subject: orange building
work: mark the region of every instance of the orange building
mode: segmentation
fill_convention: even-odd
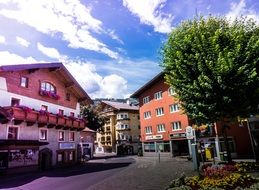
[[[160,73],[134,93],[130,97],[139,99],[141,132],[141,138],[144,156],[153,156],[159,153],[163,156],[173,156],[188,155],[190,152],[190,143],[186,138],[186,127],[191,126],[195,128],[193,124],[186,114],[181,110],[178,102],[174,97],[175,94],[173,88],[166,84],[164,78],[164,73]],[[232,157],[248,157],[252,155],[251,141],[250,139],[248,127],[246,122],[241,123],[236,120],[228,123],[229,127],[226,131],[230,149],[232,153]],[[227,123],[218,122],[211,126],[203,126],[196,129],[197,139],[200,145],[204,147],[213,147],[212,152],[210,156],[218,159],[222,159],[223,152],[226,151],[221,127]]]

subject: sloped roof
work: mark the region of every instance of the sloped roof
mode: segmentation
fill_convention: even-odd
[[[152,79],[145,84],[141,87],[129,97],[134,98],[138,98],[140,95],[141,94],[147,89],[158,81],[162,79],[161,78],[165,77],[164,76],[164,72],[161,72]]]
[[[28,70],[32,72],[37,70],[40,69],[49,69],[53,71],[57,71],[62,77],[63,75],[65,81],[69,87],[73,88],[74,91],[76,91],[80,102],[81,102],[85,101],[89,103],[93,103],[93,102],[89,96],[81,86],[75,79],[61,62],[56,62],[54,63],[39,63],[27,64],[7,65],[0,66],[0,72],[17,71]]]
[[[86,132],[96,133],[97,132],[87,127],[84,127],[86,128],[81,131]]]
[[[107,101],[102,101],[102,103],[104,103],[118,110],[139,110],[139,107],[134,105],[130,105],[126,103],[121,102]]]

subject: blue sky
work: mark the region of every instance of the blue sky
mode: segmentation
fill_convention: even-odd
[[[126,98],[161,71],[159,65],[160,57],[159,52],[162,45],[166,40],[169,33],[184,20],[193,18],[195,14],[207,15],[211,14],[225,16],[230,20],[242,15],[255,19],[259,24],[259,0],[253,0],[83,0],[0,0],[0,22],[1,26],[0,35],[0,65],[42,62],[63,62],[64,64],[92,98]]]

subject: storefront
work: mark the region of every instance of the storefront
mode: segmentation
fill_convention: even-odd
[[[177,156],[184,156],[189,155],[188,140],[186,138],[186,133],[172,133],[174,134],[170,134],[171,143],[172,149],[172,154],[174,157]]]
[[[150,136],[146,136],[146,142],[143,143],[143,152],[144,156],[155,156],[159,153],[161,156],[170,157],[171,155],[171,148],[170,141],[167,141],[163,140],[163,135],[148,135]]]
[[[28,168],[34,169],[38,169],[39,157],[39,148],[41,145],[45,145],[49,143],[44,142],[40,142],[36,140],[1,140],[0,143],[0,171],[5,172],[7,172],[13,170],[17,170],[15,171],[22,170]]]
[[[58,166],[62,166],[74,164],[77,162],[77,147],[75,143],[73,142],[61,142],[63,143],[59,143],[59,149],[55,152],[57,152],[57,164]]]

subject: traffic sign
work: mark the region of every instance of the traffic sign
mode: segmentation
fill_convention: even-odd
[[[193,130],[191,126],[187,126],[186,129],[186,138],[189,139],[189,140],[194,138],[194,135]]]

